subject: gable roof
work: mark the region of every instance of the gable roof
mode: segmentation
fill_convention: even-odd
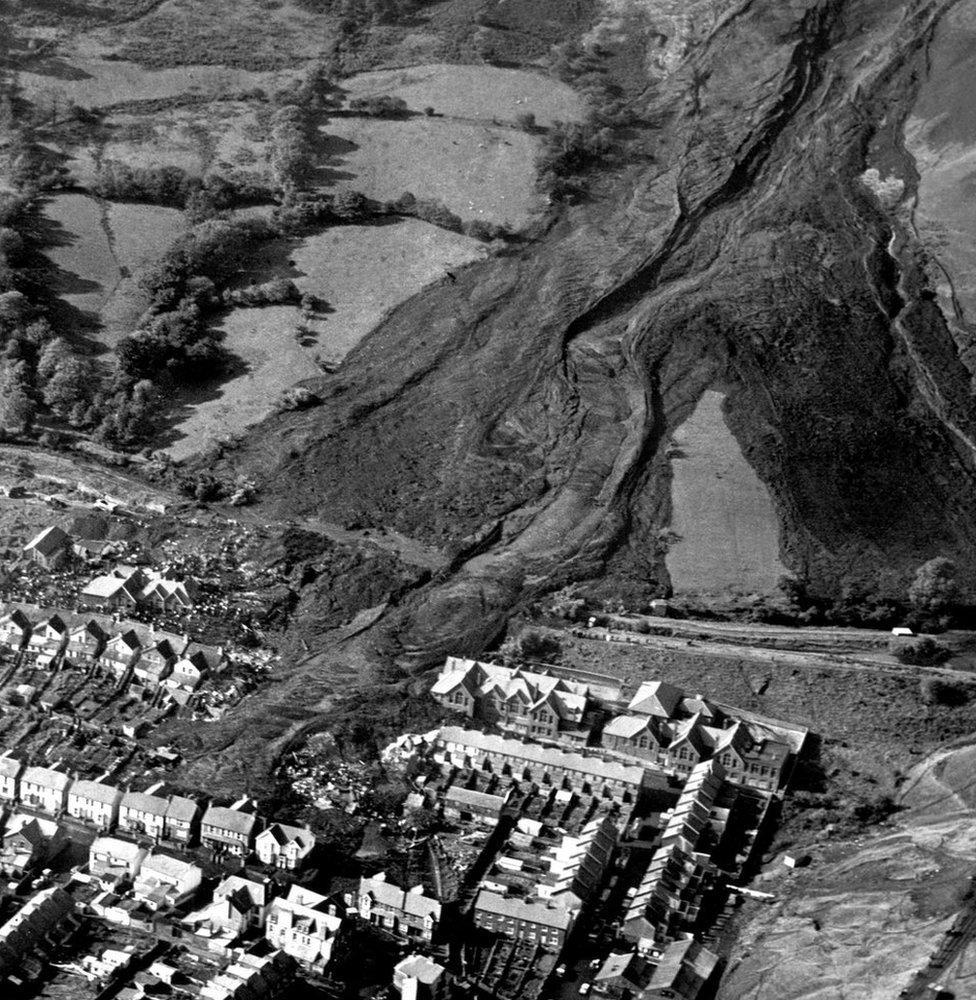
[[[243,812],[229,807],[211,806],[204,815],[202,821],[204,825],[209,825],[221,830],[243,835],[247,835],[252,832],[257,822],[256,814]]]
[[[568,930],[572,920],[572,912],[561,907],[548,905],[542,901],[534,902],[502,895],[482,888],[475,901],[474,910],[515,919],[534,923],[557,930]]]
[[[134,598],[127,587],[127,581],[118,577],[110,575],[96,576],[84,588],[81,593],[82,597],[110,598],[122,591],[134,602]]]
[[[625,715],[615,717],[608,722],[602,731],[605,736],[613,736],[626,739],[632,739],[642,733],[648,731],[649,716]]]
[[[144,792],[126,791],[121,800],[121,808],[154,815],[163,816],[167,813],[168,803],[165,797],[149,794]]]
[[[37,766],[28,766],[24,772],[21,783],[28,784],[35,784],[56,791],[61,792],[66,789],[71,780],[68,774],[47,767]]]
[[[166,818],[186,822],[192,822],[198,813],[200,808],[197,802],[192,799],[176,795],[170,798],[169,804],[166,809]]]
[[[122,793],[114,786],[88,780],[76,780],[69,790],[69,796],[76,796],[104,804],[113,805],[121,799]]]
[[[43,555],[50,555],[70,545],[72,538],[62,529],[55,525],[44,529],[25,546],[25,551],[35,551]]]
[[[298,843],[302,849],[310,849],[314,844],[314,835],[310,829],[303,827],[298,827],[275,822],[265,829],[259,836],[259,840],[266,841],[271,838],[281,847],[293,842]]]

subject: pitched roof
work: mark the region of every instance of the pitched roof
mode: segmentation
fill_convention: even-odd
[[[442,906],[440,902],[417,891],[406,891],[384,879],[375,878],[361,878],[359,892],[361,896],[366,894],[371,895],[376,902],[406,914],[422,917],[430,917],[436,920],[440,919]]]
[[[71,544],[71,538],[65,531],[58,526],[54,525],[44,529],[25,546],[25,551],[36,551],[43,555],[50,555]]]
[[[121,797],[119,789],[114,786],[88,780],[75,780],[69,790],[69,796],[75,796],[110,805],[119,801]]]
[[[503,895],[482,888],[477,897],[474,906],[475,912],[481,911],[518,920],[522,920],[559,930],[568,930],[572,920],[572,912],[561,907],[553,907],[542,901],[533,902]]]
[[[20,772],[24,765],[22,760],[4,755],[0,759],[0,777],[12,778],[17,776]]]
[[[199,811],[199,806],[197,802],[189,798],[174,795],[170,799],[169,803],[166,809],[166,818],[186,822],[190,822],[195,818]]]
[[[144,792],[126,791],[121,801],[121,808],[128,809],[138,812],[162,816],[166,814],[168,806],[166,798]]]
[[[114,858],[129,861],[135,861],[145,850],[137,844],[114,837],[99,837],[91,844],[91,853],[106,852]]]
[[[141,876],[153,875],[180,880],[197,875],[203,876],[199,867],[187,861],[167,855],[153,853],[148,856],[143,863],[141,870]]]
[[[30,766],[25,769],[22,779],[22,784],[35,784],[56,791],[63,791],[71,781],[69,775],[51,768],[36,766]]]
[[[683,692],[678,688],[666,682],[660,681],[648,681],[641,684],[628,706],[628,710],[635,713],[655,716],[666,719],[673,717],[683,697]]]
[[[303,827],[298,827],[275,822],[259,835],[259,839],[274,839],[277,844],[282,847],[291,842],[297,842],[304,849],[310,849],[314,844],[314,835],[310,829]]]
[[[495,812],[500,811],[503,807],[506,800],[505,796],[495,795],[466,788],[457,785],[453,785],[445,791],[443,796],[445,802],[455,803],[477,809],[484,809]]]
[[[445,726],[438,731],[437,738],[443,742],[477,750],[483,753],[509,756],[548,768],[576,771],[603,781],[612,780],[638,787],[643,783],[645,773],[643,768],[637,765],[627,765],[594,756],[590,756],[553,747],[488,734],[459,727]]]
[[[120,591],[124,591],[129,598],[134,600],[127,587],[127,581],[118,577],[110,575],[96,576],[83,588],[81,597],[90,597],[109,598],[114,596]]]
[[[243,835],[248,835],[253,830],[257,820],[257,815],[250,813],[245,813],[229,807],[211,806],[205,813],[202,820],[203,824],[213,826],[220,830],[224,830]]]
[[[445,968],[423,955],[412,955],[405,958],[395,967],[395,971],[406,977],[413,978],[426,985],[434,985],[445,972]]]
[[[613,736],[627,739],[631,739],[648,730],[648,716],[623,715],[615,717],[608,722],[602,731],[605,736]]]

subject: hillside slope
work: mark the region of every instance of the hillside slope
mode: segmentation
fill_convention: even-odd
[[[670,437],[709,388],[723,391],[725,421],[770,495],[779,522],[782,563],[822,594],[857,585],[898,595],[914,566],[937,553],[955,558],[971,591],[976,568],[972,377],[941,311],[907,212],[919,177],[901,139],[935,27],[952,2],[860,0],[745,0],[736,4],[697,0],[672,17],[665,2],[644,4],[643,14],[661,24],[668,54],[648,53],[647,85],[634,100],[647,155],[596,179],[590,202],[570,209],[548,233],[524,249],[469,266],[396,309],[321,386],[322,407],[272,418],[223,459],[227,473],[252,475],[261,485],[262,515],[388,526],[456,555],[451,568],[414,592],[361,643],[366,662],[397,662],[409,671],[433,663],[444,650],[477,650],[496,635],[519,602],[570,581],[597,581],[606,592],[645,598],[669,588],[663,535],[671,521]],[[332,652],[327,646],[296,670],[295,698],[313,706]],[[899,186],[871,184],[870,167]]]

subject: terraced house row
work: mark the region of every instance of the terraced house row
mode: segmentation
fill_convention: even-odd
[[[246,857],[255,852],[262,863],[289,870],[300,868],[313,850],[315,843],[314,835],[307,828],[274,822],[265,828],[250,799],[242,799],[230,806],[210,805],[205,807],[195,799],[175,794],[159,794],[160,785],[144,791],[123,790],[107,782],[76,778],[56,767],[30,765],[12,755],[0,756],[0,800],[26,807],[55,818],[67,816],[103,831],[115,830],[158,843],[163,842],[184,846],[200,843],[219,854]]]
[[[566,668],[544,667],[533,670],[449,657],[431,689],[432,696],[448,709],[523,739],[555,743],[580,749],[597,747],[677,776],[687,776],[700,761],[716,758],[721,762],[728,780],[768,792],[777,792],[788,778],[790,768],[807,735],[803,728],[747,722],[737,710],[717,705],[700,694],[690,695],[673,685],[658,680],[642,683],[628,702],[607,698],[605,690],[596,691]]]

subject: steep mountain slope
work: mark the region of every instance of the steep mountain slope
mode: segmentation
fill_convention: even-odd
[[[321,387],[324,406],[270,419],[223,463],[258,479],[267,515],[385,525],[457,554],[451,566],[389,613],[358,646],[365,662],[396,662],[410,670],[432,663],[445,649],[476,650],[496,634],[518,602],[569,581],[597,581],[609,593],[650,596],[668,588],[663,535],[670,521],[670,437],[709,387],[726,392],[725,420],[771,495],[781,523],[781,560],[815,591],[832,594],[852,585],[899,595],[916,564],[940,552],[955,558],[972,586],[976,535],[971,375],[937,305],[903,208],[918,178],[900,140],[934,27],[953,3],[873,0],[697,0],[693,3],[626,5],[660,27],[659,48],[647,54],[647,87],[633,100],[643,155],[595,179],[592,200],[567,211],[546,235],[521,250],[471,266],[398,308]],[[309,707],[325,691],[329,646],[296,670],[291,697]],[[901,201],[878,195],[861,175],[873,165],[902,179]]]

